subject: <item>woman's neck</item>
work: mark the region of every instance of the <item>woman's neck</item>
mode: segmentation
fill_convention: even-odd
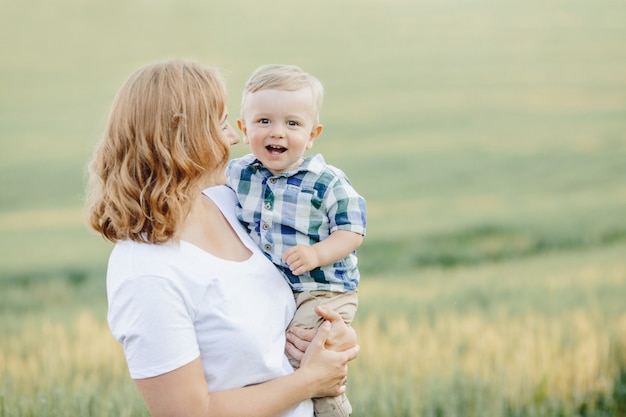
[[[188,242],[217,257],[234,261],[242,261],[248,259],[251,255],[250,250],[245,246],[222,213],[218,206],[209,198],[200,192],[192,203],[190,211],[180,229],[180,239]]]

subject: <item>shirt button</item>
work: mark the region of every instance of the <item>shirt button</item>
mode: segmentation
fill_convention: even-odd
[[[262,230],[267,230],[269,229],[269,225],[266,223],[264,223],[262,227],[264,229]]]
[[[276,178],[270,178],[270,179],[269,181],[273,184],[277,183],[276,182]]]
[[[271,209],[271,204],[269,203],[265,203],[264,206],[264,208],[268,210]]]
[[[265,244],[264,246],[264,250],[267,252],[269,252],[271,249],[271,245],[269,244]]]

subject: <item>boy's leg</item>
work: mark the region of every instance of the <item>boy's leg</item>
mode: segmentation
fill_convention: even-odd
[[[352,407],[345,393],[339,396],[333,397],[313,398],[315,417],[349,417],[352,412]]]
[[[317,302],[309,290],[304,292],[295,292],[294,297],[296,305],[296,312],[288,327],[297,326],[305,329],[318,328],[321,323],[320,317],[315,313],[313,308]],[[300,362],[296,359],[287,354],[289,361],[294,368],[294,369],[300,367]]]
[[[314,312],[314,306],[322,306],[339,313],[346,324],[350,325],[354,318],[358,305],[358,295],[357,290],[343,293],[313,290],[293,293],[296,305],[296,312],[288,327],[297,326],[305,329],[318,328],[324,320]],[[290,362],[294,368],[299,367],[299,361],[287,355]]]
[[[305,328],[317,328],[322,323],[323,319],[315,313],[314,306],[322,306],[339,313],[345,323],[349,325],[352,323],[358,307],[358,297],[357,290],[342,293],[336,292],[314,290],[316,291],[306,291],[294,293],[297,311],[288,327],[297,326]]]
[[[338,312],[346,323],[350,325],[354,318],[358,305],[358,299],[356,291],[344,293],[338,293],[326,291],[307,291],[295,294],[296,305],[297,311],[289,327],[296,326],[307,328],[318,328],[323,319],[315,313],[314,308],[317,304]],[[348,417],[352,412],[352,408],[347,396],[345,394],[335,397],[314,398],[313,400],[316,417]],[[298,362],[289,357],[291,364],[299,366]]]

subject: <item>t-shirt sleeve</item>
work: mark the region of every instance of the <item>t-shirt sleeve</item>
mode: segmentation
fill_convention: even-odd
[[[169,279],[152,276],[140,276],[126,280],[111,297],[109,301],[108,322],[113,335],[121,344],[125,353],[131,378],[139,379],[157,376],[175,370],[200,356],[194,326],[193,313],[183,293]]]

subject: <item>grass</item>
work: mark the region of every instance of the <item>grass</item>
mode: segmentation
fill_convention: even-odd
[[[357,415],[402,416],[552,416],[556,415],[621,416],[625,408],[626,370],[626,265],[622,255],[626,246],[567,254],[557,253],[522,261],[480,265],[456,269],[424,269],[400,276],[371,275],[360,288],[361,307],[355,325],[363,351],[350,367],[349,393]],[[62,272],[41,282],[39,278],[15,277],[2,288],[2,306],[12,299],[14,304],[2,310],[0,325],[4,336],[0,351],[0,372],[4,377],[0,389],[0,416],[115,415],[125,416],[148,415],[128,374],[121,348],[112,338],[104,321],[105,307],[102,301],[102,283],[97,277],[77,278],[75,271]],[[15,306],[18,299],[33,299],[35,305]]]
[[[29,317],[21,318],[22,323],[28,324],[28,330],[5,336],[3,342],[2,356],[3,360],[2,372],[4,381],[0,390],[0,416],[50,416],[65,415],[88,416],[126,416],[149,415],[130,381],[120,347],[112,338],[105,324],[94,318],[92,313],[82,312],[65,324],[47,318],[30,322]],[[24,346],[31,346],[25,353]]]
[[[357,328],[364,350],[351,368],[349,391],[356,414],[378,416],[534,416],[626,416],[625,266],[626,232],[626,107],[625,4],[617,0],[563,0],[319,1],[303,10],[284,0],[213,2],[199,0],[142,2],[115,0],[103,4],[35,0],[3,4],[0,22],[0,127],[3,149],[0,153],[0,384],[0,416],[139,416],[148,414],[126,372],[122,353],[105,326],[104,272],[110,245],[86,229],[82,204],[85,164],[104,125],[107,109],[118,86],[138,65],[171,57],[191,58],[223,68],[230,88],[229,115],[234,123],[242,84],[256,65],[273,62],[297,63],[319,77],[328,89],[321,117],[326,128],[313,149],[344,170],[368,201],[368,233],[359,254],[363,280]],[[244,144],[233,148],[234,157],[248,152]]]
[[[529,260],[476,266],[452,270],[426,269],[403,279],[385,276],[363,287],[360,292],[362,303],[356,326],[364,349],[351,370],[354,398],[362,413],[373,415],[486,416],[623,415],[623,398],[615,394],[623,391],[626,342],[624,337],[626,310],[624,303],[626,272],[622,246],[606,250],[576,252],[577,256],[553,254]]]

